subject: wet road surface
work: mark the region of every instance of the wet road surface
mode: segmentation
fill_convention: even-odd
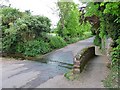
[[[43,83],[54,77],[58,75],[62,75],[71,68],[72,63],[73,65],[73,60],[74,56],[84,48],[88,46],[92,46],[93,44],[93,37],[91,38],[77,42],[78,43],[71,44],[65,47],[52,52],[48,54],[44,57],[42,61],[45,61],[45,63],[38,62],[25,60],[22,61],[18,60],[7,59],[3,58],[3,59],[0,63],[1,66],[2,64],[2,70],[1,68],[2,74],[2,87],[5,88],[35,88],[39,86]]]
[[[78,78],[77,76],[77,80],[71,81],[73,80],[69,80],[64,77],[64,75],[58,75],[53,78],[50,79],[46,82],[37,87],[38,88],[103,88],[101,89],[105,88],[103,84],[102,80],[104,80],[108,74],[109,71],[107,67],[106,66],[107,62],[108,62],[106,58],[102,56],[98,56],[89,61],[86,67],[83,71],[79,76]]]

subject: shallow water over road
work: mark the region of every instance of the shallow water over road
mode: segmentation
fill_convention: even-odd
[[[18,61],[12,62],[9,60],[5,60],[7,61],[3,62],[2,69],[2,86],[7,88],[11,88],[15,87],[17,88],[21,87],[22,88],[26,87],[27,88],[34,88],[45,82],[51,78],[52,78],[57,75],[61,75],[68,71],[71,66],[69,67],[67,66],[70,66],[63,63],[56,62],[42,63],[38,63],[38,62],[23,60],[25,61]]]
[[[56,53],[51,53],[45,56],[40,60],[37,62],[41,62],[38,64],[42,64],[42,66],[37,68],[41,68],[39,70],[43,72],[39,74],[38,74],[36,78],[32,80],[25,85],[24,85],[20,87],[34,88],[50,79],[56,76],[57,75],[61,75],[68,71],[70,69],[72,69],[73,61],[73,56],[71,52],[63,52],[59,51]]]
[[[2,68],[2,86],[8,88],[6,87],[10,88],[17,87],[15,88],[24,87],[29,88],[33,88],[37,87],[43,83],[56,76],[57,75],[61,75],[68,71],[71,67],[72,69],[73,59],[74,57],[79,51],[88,46],[92,46],[93,44],[93,37],[88,39],[87,39],[67,46],[61,49],[59,49],[50,53],[46,55],[40,60],[39,59],[39,64],[38,62],[23,60],[25,61],[11,60],[3,60],[3,62],[1,64],[3,63]]]

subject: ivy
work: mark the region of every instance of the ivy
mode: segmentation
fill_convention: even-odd
[[[100,14],[99,10],[98,12],[99,4],[96,4],[95,6],[94,2],[90,2],[92,3],[88,3],[86,9],[85,8],[86,12],[84,16],[86,17],[90,16],[89,17],[94,15],[99,16]]]
[[[104,8],[104,13],[107,14],[109,13],[110,14],[119,16],[120,14],[120,9],[119,11],[120,3],[120,2],[115,2],[113,3],[112,1],[111,3],[107,3],[105,9]]]
[[[95,15],[99,18],[100,24],[98,30],[96,30],[96,31],[100,30],[99,31],[97,34],[96,32],[96,36],[94,41],[95,45],[99,45],[101,48],[101,42],[100,44],[101,39],[105,41],[105,40],[107,36],[108,37],[109,37],[113,39],[114,43],[113,48],[111,53],[112,63],[111,73],[109,74],[112,74],[108,76],[109,80],[108,78],[109,81],[106,80],[106,83],[107,87],[113,86],[111,87],[117,87],[115,86],[118,82],[117,81],[118,75],[118,71],[115,69],[119,69],[118,64],[120,64],[120,52],[119,54],[120,50],[120,8],[119,10],[120,6],[120,2],[91,2],[89,3],[88,4],[88,5],[86,9],[86,13],[85,16],[88,17],[93,17],[91,16]],[[111,83],[111,81],[116,81],[113,83]],[[105,43],[104,41],[104,46],[105,44]],[[116,71],[113,71],[114,70]]]

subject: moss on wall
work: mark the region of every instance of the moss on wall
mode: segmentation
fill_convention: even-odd
[[[74,63],[74,73],[78,73],[78,71],[76,71],[76,68],[79,68],[79,72],[82,72],[85,66],[88,62],[89,60],[96,56],[95,53],[95,47],[93,46],[85,48],[75,56]],[[78,65],[78,63],[79,63],[79,64]]]

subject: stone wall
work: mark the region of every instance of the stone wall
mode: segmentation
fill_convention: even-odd
[[[93,47],[89,47],[85,48],[75,56],[74,60],[73,73],[76,74],[81,73],[83,70],[85,66],[88,62],[88,61],[94,57],[95,57],[95,46],[91,46]]]

